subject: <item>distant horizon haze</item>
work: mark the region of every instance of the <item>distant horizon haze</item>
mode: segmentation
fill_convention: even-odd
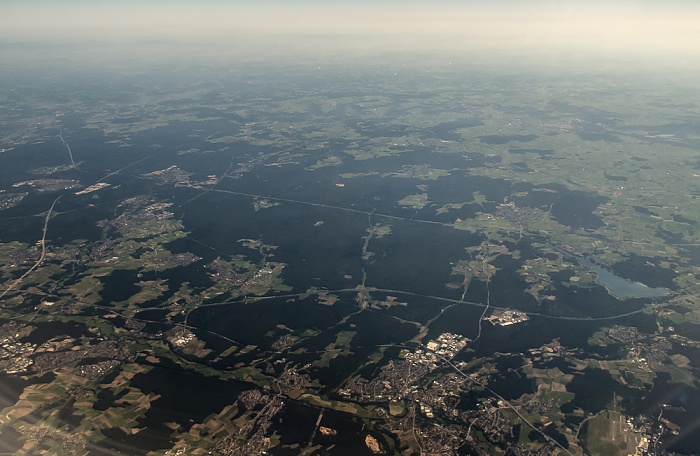
[[[431,3],[408,1],[347,2],[317,1],[283,2],[270,0],[230,2],[207,0],[199,2],[69,1],[65,2],[43,1],[23,2],[12,0],[3,2],[0,17],[0,45],[23,43],[79,43],[85,45],[152,43],[208,43],[222,45],[248,37],[253,39],[260,50],[283,50],[286,46],[307,51],[330,50],[339,43],[345,43],[339,48],[359,51],[468,51],[490,49],[507,53],[568,52],[581,54],[700,57],[700,2],[562,1],[517,2],[513,1],[440,1]]]

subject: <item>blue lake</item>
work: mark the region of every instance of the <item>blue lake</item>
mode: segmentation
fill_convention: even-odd
[[[595,272],[597,276],[597,282],[608,290],[609,293],[619,299],[640,298],[658,297],[667,295],[670,291],[666,288],[652,288],[640,282],[633,281],[617,276],[610,271],[597,265],[586,258],[575,256],[580,265]]]

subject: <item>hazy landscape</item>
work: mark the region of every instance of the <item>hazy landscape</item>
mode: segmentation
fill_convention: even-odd
[[[162,4],[72,4],[63,10],[43,1],[32,7],[9,1],[10,20],[0,19],[0,81],[0,451],[7,454],[278,455],[444,454],[563,455],[697,455],[700,396],[700,109],[698,9],[687,2],[670,2],[669,7],[540,2],[529,11],[512,2],[422,5],[387,2],[349,6],[302,2],[296,7],[269,2],[225,6],[213,1],[161,10]]]

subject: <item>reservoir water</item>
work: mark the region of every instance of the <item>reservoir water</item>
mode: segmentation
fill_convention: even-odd
[[[666,288],[652,288],[640,282],[629,280],[618,276],[610,271],[599,266],[584,257],[574,256],[580,265],[593,271],[597,276],[597,282],[606,288],[610,294],[619,299],[642,298],[658,297],[667,295],[670,291]]]

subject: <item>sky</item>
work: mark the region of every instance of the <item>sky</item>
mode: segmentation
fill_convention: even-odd
[[[341,38],[360,47],[378,47],[407,52],[416,48],[455,49],[523,49],[534,52],[550,50],[620,54],[636,53],[679,56],[689,58],[700,56],[700,1],[558,0],[490,0],[432,1],[358,0],[350,1],[328,0],[281,1],[273,0],[241,1],[204,0],[195,1],[131,0],[50,1],[46,0],[0,0],[0,44],[32,42],[60,43],[69,41],[84,43],[160,40],[176,42],[223,42],[244,35],[259,37],[259,42],[272,46],[281,46],[303,37],[308,46],[322,46],[326,40]]]

